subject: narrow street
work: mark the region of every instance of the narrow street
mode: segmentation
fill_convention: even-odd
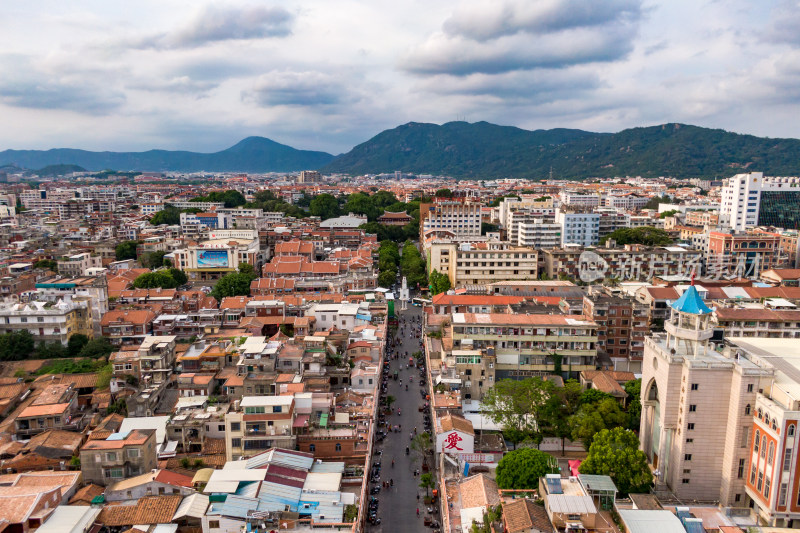
[[[424,526],[425,508],[424,504],[425,490],[419,487],[420,475],[414,475],[414,470],[422,470],[421,459],[412,451],[406,456],[406,449],[411,443],[410,436],[416,426],[418,434],[424,431],[423,413],[418,410],[425,402],[420,385],[420,371],[417,367],[408,368],[408,359],[411,354],[422,349],[419,338],[420,324],[411,321],[422,316],[421,308],[409,305],[409,310],[397,311],[400,324],[396,337],[402,341],[401,346],[387,349],[387,358],[390,367],[387,394],[397,399],[392,406],[392,414],[385,419],[391,427],[401,425],[401,432],[390,432],[383,441],[378,443],[377,449],[382,451],[381,481],[393,480],[393,486],[374,495],[380,499],[378,516],[382,519],[379,526],[368,526],[368,530],[378,532],[394,532],[433,531]],[[392,378],[394,370],[398,370],[398,381]],[[392,357],[399,353],[398,360]],[[414,381],[409,383],[409,377]],[[391,465],[393,459],[396,465]]]

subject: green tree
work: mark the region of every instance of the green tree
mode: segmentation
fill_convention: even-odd
[[[424,462],[429,454],[432,453],[432,442],[431,435],[426,432],[422,432],[413,437],[410,446],[411,451],[415,453],[415,461],[420,460]]]
[[[324,220],[336,217],[340,214],[338,202],[335,197],[326,193],[315,196],[310,203],[309,209],[312,216],[317,216]]]
[[[481,225],[481,234],[484,235],[491,232],[496,232],[500,229],[498,225],[484,222],[482,222]]]
[[[424,473],[420,476],[420,480],[419,487],[426,489],[426,497],[429,496],[429,490],[436,487],[436,483],[432,474],[430,473]]]
[[[79,357],[88,358],[93,358],[108,357],[116,348],[104,337],[92,339],[83,347],[79,354]]]
[[[584,446],[588,451],[597,433],[605,429],[620,427],[627,427],[628,421],[628,416],[620,407],[615,399],[605,399],[595,403],[587,403],[582,405],[577,412],[570,420],[572,441],[581,440]]]
[[[483,405],[486,416],[503,427],[503,433],[515,446],[527,438],[537,439],[541,437],[540,430],[537,421],[543,413],[543,409],[551,395],[553,387],[550,381],[545,381],[538,377],[521,380],[515,380],[507,379],[498,381],[484,394]]]
[[[625,383],[624,388],[628,395],[627,402],[627,412],[629,420],[629,429],[639,432],[641,416],[641,379],[635,379]]]
[[[409,287],[416,287],[418,284],[421,288],[427,285],[426,266],[417,247],[412,242],[408,241],[404,244],[402,255],[400,259],[400,273],[407,278]]]
[[[112,377],[113,373],[113,366],[110,362],[104,366],[97,372],[98,378],[96,384],[96,389],[101,390],[106,388],[110,385],[110,381]]]
[[[430,272],[429,278],[429,282],[431,289],[431,295],[433,296],[442,293],[446,293],[451,287],[450,278],[446,275],[441,273],[435,269]]]
[[[164,264],[164,256],[169,252],[163,251],[155,251],[143,255],[140,259],[143,267],[153,269],[161,268]]]
[[[639,244],[649,246],[668,246],[674,242],[667,232],[663,229],[647,226],[632,228],[620,228],[605,236],[599,242],[604,245],[608,240],[613,240],[620,246],[628,244]]]
[[[447,188],[443,188],[438,190],[437,190],[434,195],[435,197],[442,198],[453,198],[454,194],[453,191]]]
[[[613,399],[613,396],[607,393],[601,391],[597,389],[590,388],[581,392],[579,400],[581,405],[586,404],[594,404],[607,399]]]
[[[379,273],[378,278],[378,283],[380,287],[391,287],[396,280],[396,273],[392,272],[388,270],[384,270]]]
[[[144,289],[159,288],[165,289],[170,288],[174,288],[178,286],[176,280],[172,277],[168,271],[158,271],[154,272],[148,272],[140,275],[134,280],[133,285],[134,288],[140,288]]]
[[[181,210],[173,206],[167,205],[160,211],[154,213],[150,219],[150,224],[155,226],[162,225],[176,225],[180,224],[180,216]]]
[[[35,350],[34,336],[27,330],[22,330],[15,332],[10,332],[0,335],[0,360],[5,361],[16,361],[26,359]]]
[[[137,247],[140,241],[129,240],[131,241],[124,241],[118,244],[115,248],[115,255],[117,260],[136,259],[137,255]]]
[[[76,357],[86,345],[89,342],[89,338],[83,334],[77,333],[70,336],[68,342],[67,347],[68,355],[71,357]]]
[[[178,286],[186,284],[188,280],[187,276],[184,271],[180,270],[176,268],[169,268],[168,271],[171,277],[174,279]]]
[[[496,471],[496,481],[500,489],[507,489],[529,490],[538,488],[539,479],[547,474],[558,473],[557,462],[553,456],[539,450],[531,448],[522,448],[506,453],[498,464]]]
[[[42,259],[44,260],[39,260],[33,263],[32,268],[35,269],[42,269],[54,271],[57,271],[57,261],[50,259]]]
[[[663,196],[656,196],[652,198],[645,204],[644,209],[658,209],[660,203],[669,203],[673,201],[670,196],[665,195]]]
[[[653,477],[647,462],[647,458],[644,452],[639,449],[639,441],[635,433],[630,430],[619,428],[602,430],[596,435],[586,458],[579,467],[579,471],[584,474],[607,475],[611,477],[620,493],[625,494],[647,492],[653,483]]]
[[[64,358],[69,355],[67,348],[59,342],[49,343],[41,342],[36,351],[36,357],[43,359],[53,359]]]
[[[669,210],[662,213],[660,213],[659,218],[661,219],[665,219],[674,215],[680,212],[677,210]]]
[[[560,438],[562,443],[562,454],[565,447],[565,439],[571,437],[570,417],[575,414],[580,405],[580,399],[582,391],[581,384],[576,380],[572,379],[566,381],[563,387],[554,387],[550,396],[547,400],[538,420],[541,429],[545,435]]]
[[[245,205],[246,204],[246,200],[244,196],[238,191],[234,190],[228,190],[223,193],[222,200],[226,208],[232,208]]]
[[[249,296],[251,281],[255,279],[252,270],[252,266],[246,264],[240,265],[240,272],[230,273],[222,277],[216,284],[212,290],[211,294],[220,302],[224,297],[235,296]],[[250,267],[249,272],[246,267],[242,270],[243,265]]]

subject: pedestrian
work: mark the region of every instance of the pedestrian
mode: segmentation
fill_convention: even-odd
[[[419,516],[419,509],[417,506],[416,511],[417,516]]]

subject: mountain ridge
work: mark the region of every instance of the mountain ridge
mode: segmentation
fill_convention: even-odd
[[[466,179],[511,177],[547,179],[551,172],[554,178],[571,179],[623,176],[726,177],[746,169],[778,175],[797,174],[796,162],[800,155],[800,140],[766,138],[677,123],[626,129],[616,133],[596,133],[573,129],[529,130],[486,123],[449,122],[441,125],[412,122],[384,131],[323,166],[321,171],[354,174],[393,172],[397,170],[415,173],[449,175]]]
[[[208,153],[154,149],[140,152],[118,152],[104,151],[98,152],[67,148],[59,148],[47,150],[7,150],[0,152],[0,166],[12,164],[31,169],[56,165],[77,165],[92,171],[111,169],[122,171],[173,171],[196,172],[202,171],[215,172],[281,172],[314,169],[331,161],[335,157],[325,152],[299,150],[264,137],[250,136],[221,151]]]

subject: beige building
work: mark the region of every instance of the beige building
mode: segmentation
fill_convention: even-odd
[[[519,280],[536,280],[538,275],[537,251],[531,248],[510,246],[506,243],[497,242],[475,243],[461,243],[442,241],[433,241],[427,253],[429,260],[429,271],[436,270],[448,276],[453,287],[462,287],[468,285],[485,285],[496,281]]]
[[[225,424],[226,456],[229,461],[256,455],[274,447],[291,449],[295,449],[295,438],[292,429],[295,418],[295,404],[293,396],[245,396],[239,403],[239,410],[227,413],[225,417]]]
[[[65,257],[57,262],[58,273],[64,276],[77,277],[84,276],[89,274],[89,269],[98,268],[103,267],[100,255],[94,255],[87,252]]]
[[[143,474],[156,468],[157,464],[156,445],[156,429],[135,429],[121,438],[119,434],[113,434],[105,440],[89,440],[82,448],[80,453],[81,469],[85,482],[105,486],[127,478]]]
[[[641,445],[656,473],[657,489],[668,487],[680,500],[718,501],[722,506],[744,507],[745,480],[743,474],[748,457],[748,445],[752,423],[751,406],[755,405],[758,393],[769,381],[772,371],[737,357],[736,353],[719,353],[709,344],[713,331],[710,321],[712,311],[703,302],[693,284],[672,304],[669,317],[665,323],[666,333],[646,338],[642,374],[642,413],[640,437]]]

